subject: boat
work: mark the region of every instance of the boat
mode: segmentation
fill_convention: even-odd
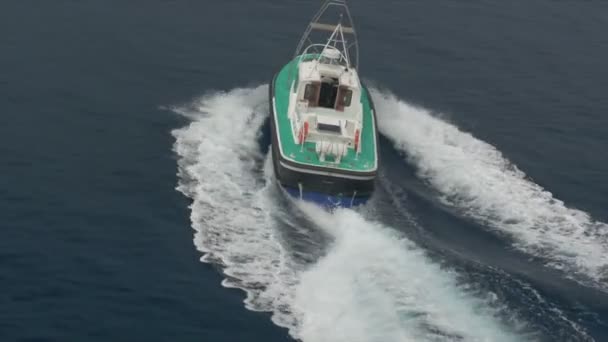
[[[276,178],[281,187],[291,196],[307,201],[311,201],[326,207],[351,207],[363,204],[371,198],[378,169],[378,142],[374,107],[369,91],[362,83],[359,76],[359,50],[356,32],[351,15],[345,0],[327,0],[309,23],[297,47],[293,58],[275,74],[269,88],[269,100],[273,165]]]

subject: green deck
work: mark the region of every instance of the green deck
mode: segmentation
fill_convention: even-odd
[[[342,158],[340,164],[336,164],[331,162],[321,162],[318,157],[315,151],[315,143],[309,142],[305,142],[303,150],[301,145],[295,143],[293,137],[288,116],[289,95],[291,87],[290,68],[293,68],[291,74],[295,74],[300,58],[296,58],[281,69],[275,80],[274,94],[275,100],[275,113],[278,123],[277,128],[279,132],[280,146],[283,157],[298,163],[317,166],[363,172],[369,172],[377,169],[375,123],[373,118],[373,114],[367,89],[363,88],[361,94],[361,102],[363,106],[363,125],[361,135],[361,151],[357,157],[354,149],[350,148],[346,156]]]

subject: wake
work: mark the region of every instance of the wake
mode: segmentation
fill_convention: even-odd
[[[297,268],[289,265],[290,261],[279,243],[271,216],[271,206],[266,193],[271,190],[259,175],[263,166],[263,158],[255,141],[268,109],[259,106],[268,90],[265,86],[253,89],[237,89],[227,93],[220,93],[207,96],[191,106],[173,110],[193,120],[188,126],[172,131],[176,141],[173,148],[179,157],[179,184],[177,189],[193,200],[191,207],[191,221],[195,232],[194,243],[203,254],[202,261],[221,265],[227,278],[223,281],[224,286],[244,289],[247,294],[246,305],[250,310],[274,312],[273,321],[282,326],[291,327],[295,324],[289,310],[290,290],[297,281],[295,272]]]
[[[368,221],[352,210],[339,210],[331,214],[307,203],[299,203],[300,207],[313,218],[318,227],[329,232],[335,237],[335,241],[327,255],[313,267],[303,273],[295,297],[296,307],[307,314],[301,324],[301,335],[307,341],[509,341],[526,339],[501,322],[501,304],[494,298],[479,298],[468,291],[467,286],[456,282],[457,275],[449,269],[443,269],[428,258],[423,251],[407,239],[378,223]]]
[[[450,124],[435,117],[427,110],[409,105],[389,93],[373,90],[373,96],[377,107],[379,130],[392,141],[397,149],[406,153],[409,162],[416,166],[419,176],[427,181],[442,194],[442,200],[447,204],[461,209],[466,215],[510,236],[516,247],[530,254],[543,258],[549,266],[565,271],[567,275],[587,284],[607,290],[608,270],[608,224],[595,221],[586,212],[566,207],[562,201],[553,197],[551,193],[526,178],[525,174],[505,158],[497,149]]]
[[[259,131],[267,115],[266,99],[267,86],[207,95],[190,106],[173,109],[192,120],[187,126],[172,132],[176,140],[174,149],[179,157],[179,190],[192,199],[191,219],[195,234],[195,245],[203,254],[203,261],[220,265],[225,275],[224,286],[241,288],[248,294],[244,304],[251,310],[270,311],[275,324],[288,328],[293,337],[305,342],[410,341],[520,341],[532,337],[522,332],[525,324],[520,322],[493,296],[476,293],[458,281],[458,275],[431,260],[412,242],[379,223],[370,222],[357,212],[344,210],[330,214],[317,207],[297,202],[290,208],[309,218],[308,222],[291,221],[287,226],[280,217],[296,217],[277,202],[282,200],[273,181],[271,163],[260,151],[257,142]],[[303,257],[291,250],[285,236],[289,226],[319,230],[329,237],[330,243],[322,247],[310,242],[303,250],[309,254]]]

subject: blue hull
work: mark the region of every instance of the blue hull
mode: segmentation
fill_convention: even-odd
[[[345,197],[330,195],[323,193],[307,191],[300,192],[300,190],[289,187],[280,186],[290,195],[295,198],[314,203],[320,206],[328,209],[341,208],[351,208],[365,204],[370,198],[369,196],[362,197],[360,196],[347,198]]]

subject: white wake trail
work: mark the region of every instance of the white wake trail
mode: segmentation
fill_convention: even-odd
[[[472,294],[466,286],[458,283],[456,274],[448,269],[444,269],[429,259],[424,252],[412,242],[379,223],[368,221],[358,213],[350,210],[339,210],[331,214],[307,203],[299,203],[300,207],[313,219],[318,226],[334,236],[336,240],[327,255],[303,274],[295,295],[295,308],[304,314],[300,333],[306,341],[348,342],[362,341],[521,341],[530,338],[501,323],[500,314],[508,314],[506,309],[491,296],[481,299]]]
[[[314,263],[295,261],[281,231],[288,228],[276,217],[294,217],[278,204],[279,196],[271,177],[271,164],[259,150],[257,138],[268,109],[266,105],[267,86],[252,89],[240,89],[208,95],[187,107],[173,109],[191,119],[188,125],[172,132],[176,139],[174,148],[179,158],[179,190],[192,199],[191,214],[192,226],[195,230],[195,245],[204,254],[203,261],[220,265],[226,275],[225,286],[241,288],[247,293],[246,308],[271,312],[274,323],[289,329],[293,337],[304,342],[445,341],[520,341],[527,338],[501,323],[508,312],[498,300],[490,296],[482,299],[457,282],[457,275],[430,260],[420,248],[382,225],[370,222],[357,213],[345,210],[331,214],[319,208],[298,202],[294,210],[303,212],[312,222],[289,221],[291,225],[311,225],[303,228],[322,231],[333,239],[324,251],[312,242],[308,247],[311,256],[326,252]]]
[[[293,317],[284,308],[289,306],[289,292],[296,280],[295,269],[289,266],[290,261],[277,239],[274,221],[271,216],[271,205],[268,194],[270,190],[267,183],[263,181],[263,167],[264,157],[260,152],[256,141],[262,125],[267,115],[267,107],[263,106],[267,91],[266,85],[252,89],[237,89],[229,92],[209,95],[187,108],[174,108],[177,112],[193,120],[188,126],[172,132],[176,139],[174,149],[179,157],[179,190],[193,200],[191,218],[192,226],[195,230],[195,245],[204,255],[201,260],[221,265],[228,278],[223,282],[224,286],[241,288],[247,292],[246,306],[252,310],[274,312],[273,320],[280,325],[292,329],[296,326]]]
[[[550,266],[564,270],[570,275],[606,289],[608,277],[608,224],[595,221],[585,212],[566,207],[562,201],[553,197],[551,193],[526,178],[525,174],[506,159],[496,148],[459,129],[455,126],[434,116],[427,110],[407,104],[389,93],[373,89],[373,94],[379,116],[378,120],[380,132],[392,141],[397,149],[406,153],[408,161],[416,167],[420,177],[426,180],[443,195],[442,200],[449,205],[459,208],[467,215],[502,232],[509,234],[518,248],[533,255],[545,258]]]

